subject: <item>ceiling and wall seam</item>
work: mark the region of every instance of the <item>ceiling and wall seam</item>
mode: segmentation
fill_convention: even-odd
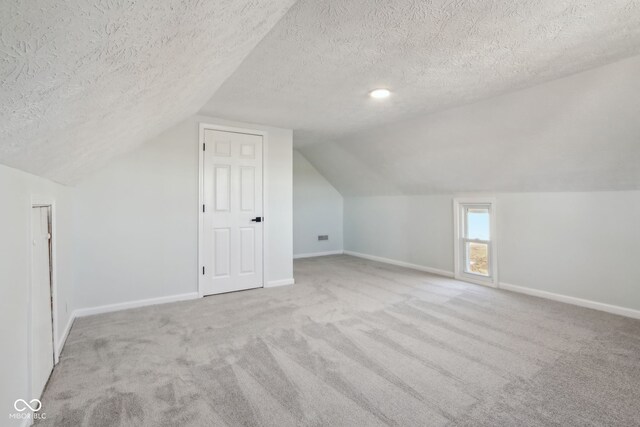
[[[635,118],[640,114],[640,81],[633,76],[640,75],[640,55],[618,62],[532,87],[440,112],[373,127],[345,138],[323,143],[310,144],[297,148],[308,160],[344,196],[444,194],[478,192],[538,192],[640,190],[640,145],[638,139],[640,124]]]
[[[451,191],[455,179],[462,190],[549,189],[549,179],[566,189],[629,189],[639,185],[628,164],[639,157],[629,143],[635,121],[626,119],[637,105],[628,99],[635,88],[628,71],[637,71],[632,60],[620,60],[621,65],[605,65],[640,53],[640,2],[571,0],[425,2],[420,0],[309,0],[185,2],[176,0],[150,4],[122,0],[62,3],[46,0],[35,9],[26,2],[11,0],[0,11],[0,96],[0,162],[63,183],[72,183],[198,111],[214,116],[295,129],[295,142],[308,159],[343,194],[400,194]],[[438,164],[430,165],[432,174],[422,175],[405,159],[451,162],[447,151],[462,148],[458,124],[441,129],[439,138],[431,127],[406,133],[423,144],[373,138],[370,129],[398,130],[400,126],[451,116],[453,109],[468,113],[457,121],[474,124],[477,109],[490,105],[497,113],[504,98],[521,105],[511,94],[524,94],[532,108],[548,108],[537,96],[560,78],[570,87],[563,92],[571,98],[555,123],[537,111],[521,110],[520,115],[533,115],[540,120],[520,121],[527,138],[513,138],[523,145],[547,141],[562,153],[555,161],[568,161],[573,154],[574,176],[536,180],[540,175],[511,165],[521,162],[524,150],[502,162],[506,167],[489,172],[492,180],[474,188],[482,168],[461,176],[437,176]],[[488,140],[465,148],[479,159],[487,154],[473,152],[481,146],[495,155],[495,140],[511,131],[509,119],[500,124],[487,117],[492,126],[475,129]],[[375,102],[366,95],[374,87],[390,87],[393,96],[383,102]],[[623,82],[599,82],[603,66]],[[587,147],[600,162],[582,155]],[[609,148],[601,142],[608,137],[616,142]],[[445,136],[455,142],[448,147],[440,141]],[[593,132],[581,134],[580,126],[586,126]],[[612,117],[608,122],[598,119],[602,114]],[[625,156],[610,153],[629,149]],[[366,146],[362,138],[377,142]],[[587,139],[582,148],[576,138]],[[597,76],[592,82],[581,75]],[[584,82],[578,89],[570,82]],[[547,138],[532,138],[536,132]]]
[[[66,184],[72,184],[104,165],[112,158],[136,147],[197,112],[293,4],[296,0],[220,0],[207,2],[172,0],[157,2],[136,2],[131,0],[58,2],[54,0],[43,0],[36,6],[31,2],[7,0],[0,9],[0,158],[0,163]]]
[[[621,0],[598,2],[583,0],[551,0],[519,1],[495,0],[484,2],[465,0],[459,2],[410,0],[331,0],[327,1],[299,0],[202,109],[201,113],[296,129],[296,146],[334,139],[378,125],[452,108],[529,87],[611,63],[640,53],[640,3]],[[369,91],[378,87],[389,87],[393,95],[382,103],[368,98]]]

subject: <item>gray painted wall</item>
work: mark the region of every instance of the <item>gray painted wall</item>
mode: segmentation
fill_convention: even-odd
[[[640,252],[640,191],[622,192],[528,193],[500,193],[495,195],[497,208],[498,273],[500,282],[640,310],[640,291],[637,268]],[[453,272],[453,195],[420,196],[345,197],[345,249]]]
[[[29,397],[28,371],[29,367],[28,363],[30,264],[30,217],[32,196],[45,197],[56,202],[56,232],[54,239],[57,255],[54,267],[57,280],[57,301],[56,310],[58,329],[56,334],[58,338],[62,337],[75,304],[72,298],[72,259],[73,189],[52,182],[8,167],[0,165],[0,199],[2,203],[0,207],[0,340],[2,347],[0,354],[0,408],[2,408],[3,425],[20,425],[22,420],[7,420],[8,412],[13,412],[13,405],[16,399]]]
[[[295,149],[293,155],[293,250],[294,256],[299,255],[336,251],[341,251],[343,247],[343,196]],[[318,241],[318,235],[329,235],[329,241]]]
[[[84,308],[196,292],[198,268],[197,246],[198,232],[198,158],[199,122],[269,131],[264,170],[267,199],[265,214],[269,243],[265,250],[265,282],[284,280],[293,278],[292,258],[292,131],[227,121],[203,116],[194,116],[150,141],[142,147],[120,158],[77,186],[77,234],[75,279],[78,308]]]

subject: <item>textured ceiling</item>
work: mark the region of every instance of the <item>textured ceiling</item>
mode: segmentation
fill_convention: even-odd
[[[344,195],[369,195],[491,192],[640,190],[640,55],[529,88],[452,109],[386,125],[381,125],[334,142],[301,146],[298,150]]]
[[[368,127],[442,110],[544,82],[605,64],[640,53],[640,0],[299,0],[208,102],[201,112],[222,117],[294,128],[296,146],[329,140],[358,132]],[[384,102],[368,99],[367,92],[375,87],[389,87],[394,95]]]
[[[293,4],[295,0],[173,0],[151,1],[117,0],[41,0],[37,1],[3,0],[0,9],[0,162],[64,183],[72,183],[115,156],[128,150],[199,110],[256,45]]]

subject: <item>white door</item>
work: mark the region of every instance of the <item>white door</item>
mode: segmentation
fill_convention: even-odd
[[[201,280],[201,292],[206,295],[263,287],[263,181],[262,136],[249,134],[205,129],[203,149],[203,236],[203,246]]]
[[[52,371],[54,364],[51,287],[50,226],[50,207],[32,207],[32,279],[31,324],[32,382],[32,398],[39,398],[42,393]]]

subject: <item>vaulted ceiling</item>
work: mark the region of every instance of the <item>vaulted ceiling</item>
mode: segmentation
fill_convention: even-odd
[[[343,195],[431,194],[435,193],[585,191],[640,190],[640,77],[640,55],[611,64],[525,89],[443,111],[379,126],[330,142],[304,145],[298,149]]]
[[[639,178],[631,162],[639,159],[637,149],[638,84],[633,76],[640,68],[632,56],[640,54],[640,0],[610,0],[241,0],[136,2],[132,0],[40,1],[37,8],[32,1],[7,0],[0,9],[0,162],[70,184],[197,111],[215,116],[294,129],[294,145],[345,194],[376,194],[460,191],[556,191],[639,188]],[[383,102],[370,99],[367,93],[377,86],[392,89],[392,96]]]
[[[484,191],[584,191],[640,188],[640,126],[635,118],[640,114],[640,60],[624,60],[640,53],[640,1],[550,0],[396,0],[299,0],[201,110],[214,115],[293,128],[295,145],[344,195],[413,194]],[[383,101],[370,99],[367,92],[376,87],[390,88],[393,96]]]
[[[185,0],[141,1],[128,0],[44,1],[3,0],[0,9],[0,162],[63,183],[73,183],[117,155],[127,151],[198,111],[224,81],[296,0],[217,0],[213,1]]]
[[[442,110],[527,87],[609,63],[640,53],[640,0],[399,0],[299,0],[216,93],[202,111],[216,116],[270,124],[294,129],[296,145],[325,142],[374,126]],[[378,87],[388,87],[394,95],[383,103],[368,98],[368,91]]]

